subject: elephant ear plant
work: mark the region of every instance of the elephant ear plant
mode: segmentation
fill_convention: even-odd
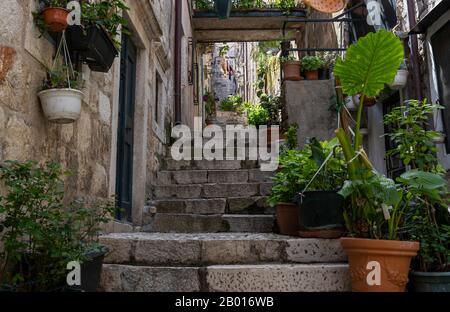
[[[343,93],[352,96],[361,94],[353,141],[348,130],[340,128],[336,132],[346,159],[349,180],[345,184],[341,192],[343,196],[350,199],[349,209],[346,210],[344,216],[349,233],[352,238],[343,238],[341,242],[349,257],[350,270],[352,277],[352,288],[356,291],[405,291],[408,279],[408,275],[411,258],[416,255],[420,245],[415,242],[400,241],[401,237],[399,229],[404,221],[404,214],[408,204],[403,199],[403,193],[393,180],[387,178],[376,172],[363,148],[361,130],[361,123],[365,99],[376,97],[384,89],[386,84],[392,82],[404,57],[402,42],[393,33],[383,30],[374,33],[370,33],[348,48],[345,59],[337,59],[334,71],[335,75],[339,80],[343,89]],[[374,265],[387,273],[380,276],[381,283],[367,283],[367,277]]]

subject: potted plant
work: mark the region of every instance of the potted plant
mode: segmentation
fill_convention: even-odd
[[[297,81],[302,79],[301,74],[300,76],[301,70],[301,62],[297,60],[294,56],[287,56],[283,57],[280,57],[280,62],[282,67],[284,80],[286,80]]]
[[[356,121],[355,137],[353,142],[345,130],[341,128],[336,131],[346,159],[349,180],[345,182],[340,194],[349,199],[350,205],[345,209],[344,216],[350,237],[341,239],[342,244],[348,255],[353,291],[394,291],[403,292],[406,288],[411,259],[416,255],[419,248],[419,243],[412,241],[404,241],[399,229],[404,222],[404,216],[408,203],[401,188],[394,181],[379,174],[374,169],[362,146],[361,124],[365,99],[375,97],[384,89],[384,85],[392,81],[404,57],[402,42],[393,34],[383,29],[362,38],[348,49],[345,61],[341,59],[337,59],[334,71],[335,75],[339,80],[345,94],[352,95],[361,94]],[[371,270],[377,270],[376,278],[369,282]]]
[[[123,34],[130,34],[127,20],[121,16],[122,12],[129,9],[123,0],[105,0],[97,2],[82,2],[82,11],[81,26],[72,26],[67,28],[67,40],[70,51],[78,51],[81,57],[89,66],[91,70],[101,72],[108,72],[119,52],[121,44],[118,40],[119,25]]]
[[[260,103],[262,107],[266,109],[269,114],[269,117],[267,123],[268,128],[267,129],[267,141],[269,146],[275,139],[275,136],[272,136],[272,126],[279,126],[281,122],[280,114],[282,99],[280,96],[276,96],[264,94],[262,94],[260,98]]]
[[[306,56],[301,59],[301,61],[302,67],[305,73],[305,78],[308,80],[318,80],[319,78],[319,74],[318,70],[323,67],[325,63],[324,62],[320,57],[314,56]]]
[[[68,26],[67,18],[70,12],[66,9],[68,0],[40,0],[39,3],[43,5],[43,9],[33,13],[34,18],[36,24],[42,33],[48,31],[52,32],[59,33],[65,30]]]
[[[93,260],[92,251],[101,249],[93,237],[100,225],[108,219],[115,210],[113,201],[103,205],[98,214],[78,205],[73,209],[64,206],[64,186],[61,178],[69,173],[63,171],[59,164],[50,164],[40,165],[32,161],[22,163],[17,161],[7,161],[0,168],[0,176],[6,187],[6,192],[0,198],[0,213],[2,217],[0,224],[0,240],[4,248],[0,253],[1,272],[0,288],[10,291],[31,292],[68,291],[66,266],[71,262],[77,261],[82,265],[81,280],[81,290],[95,290],[92,282],[98,281],[99,272],[88,276],[84,274],[89,266],[89,261]]]
[[[385,124],[391,126],[392,132],[387,134],[396,145],[393,150],[388,151],[388,155],[399,157],[403,164],[412,168],[397,180],[404,186],[409,202],[405,231],[411,239],[420,242],[421,248],[417,257],[413,260],[412,289],[416,291],[450,291],[450,213],[448,209],[449,202],[448,197],[448,185],[443,176],[445,172],[441,167],[436,156],[437,149],[434,144],[434,139],[439,132],[425,129],[428,121],[435,111],[443,110],[442,106],[429,104],[425,101],[410,100],[408,104],[393,109],[390,114],[385,116]]]
[[[298,167],[295,171],[297,174],[297,184],[302,188],[301,193],[296,194],[295,201],[299,209],[299,236],[307,238],[337,238],[342,236],[345,231],[345,227],[343,217],[343,211],[344,199],[338,192],[342,187],[346,178],[346,171],[344,159],[337,139],[330,141],[319,142],[314,137],[310,143],[306,145],[302,151],[303,157],[299,158],[297,163]]]
[[[270,117],[269,114],[268,110],[261,105],[260,104],[250,105],[246,105],[246,107],[247,117],[249,125],[252,125],[258,128],[261,126],[267,126]]]
[[[62,124],[72,123],[79,119],[81,112],[81,107],[84,94],[80,91],[81,87],[78,78],[79,73],[75,72],[68,74],[71,70],[65,66],[61,66],[52,70],[48,69],[47,72],[47,76],[44,82],[42,90],[38,94],[45,115],[49,121]]]
[[[407,67],[405,59],[397,71],[397,73],[394,79],[389,85],[390,88],[394,90],[398,90],[403,88],[407,85],[408,77],[409,73]]]

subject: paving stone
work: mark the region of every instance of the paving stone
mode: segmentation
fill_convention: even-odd
[[[196,184],[207,183],[208,181],[208,173],[207,171],[199,170],[185,170],[181,171],[177,171],[173,172],[173,177],[174,181],[178,184]]]
[[[249,182],[271,182],[274,174],[273,172],[262,171],[259,169],[251,169],[253,170],[249,170]]]
[[[248,182],[248,170],[223,170],[221,171],[212,170],[208,171],[208,183],[241,183]]]
[[[104,264],[101,279],[101,290],[109,292],[196,292],[200,291],[200,284],[198,271],[199,269],[195,267],[148,267]]]
[[[260,195],[264,196],[268,196],[270,195],[272,191],[273,183],[261,183],[260,186]]]
[[[154,186],[154,197],[158,199],[181,198],[192,199],[197,198],[201,198],[202,186],[200,185],[170,185],[166,186]]]
[[[266,265],[227,265],[211,266],[207,267],[206,283],[209,291],[220,292],[336,292],[351,291],[350,275],[348,271],[348,265],[344,264],[325,264],[315,265],[293,264],[268,264]]]
[[[258,184],[245,183],[235,183],[233,184],[205,184],[203,187],[203,194],[205,198],[242,197],[249,197],[257,195],[259,190]]]
[[[224,215],[223,218],[229,225],[229,232],[248,232],[265,233],[269,233],[273,232],[275,220],[274,216],[266,215],[243,215],[238,214],[234,215]]]

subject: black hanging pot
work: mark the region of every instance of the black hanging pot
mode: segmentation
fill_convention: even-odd
[[[232,6],[232,0],[215,0],[215,9],[220,19],[226,19],[230,17]]]
[[[344,234],[345,230],[343,215],[344,198],[336,192],[332,191],[313,191],[303,193],[303,195],[299,194],[295,197],[295,201],[299,208],[299,236],[307,238],[325,238],[327,239],[340,237]]]
[[[68,46],[71,51],[75,51],[79,53],[82,60],[88,64],[89,68],[93,71],[105,73],[109,71],[115,59],[119,53],[108,33],[105,28],[97,25],[91,25],[85,28],[81,26],[71,26],[66,30]]]

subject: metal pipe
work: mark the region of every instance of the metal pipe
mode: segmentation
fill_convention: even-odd
[[[175,101],[174,105],[175,115],[175,124],[181,124],[182,120],[181,111],[181,73],[181,60],[182,48],[181,44],[182,38],[182,9],[183,1],[175,0],[175,37],[174,60],[174,68],[175,72],[174,74],[175,78],[174,89],[174,97]]]
[[[420,75],[419,58],[418,42],[417,35],[410,35],[410,44],[411,58],[413,74],[413,80],[415,95],[416,100],[422,100],[422,95]],[[416,14],[415,5],[413,0],[407,0],[408,16],[410,28],[414,28],[417,23],[416,20]]]

